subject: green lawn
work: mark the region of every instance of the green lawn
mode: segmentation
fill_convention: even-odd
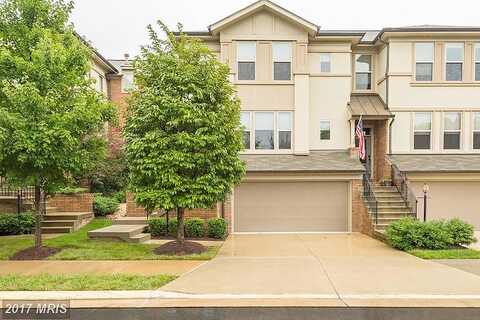
[[[176,278],[175,276],[167,275],[162,275],[146,276],[136,275],[116,274],[112,275],[106,274],[84,274],[62,275],[54,275],[42,274],[40,275],[31,275],[27,276],[19,275],[10,275],[0,276],[0,291],[49,291],[53,290],[66,291],[99,290],[148,290],[157,289]]]
[[[217,254],[219,247],[215,246],[209,247],[206,253],[182,256],[175,256],[157,255],[152,251],[159,245],[147,244],[136,244],[119,241],[105,240],[90,240],[87,236],[88,231],[111,225],[111,221],[107,219],[94,219],[92,222],[75,232],[50,239],[44,239],[44,246],[62,248],[62,251],[50,257],[49,260],[210,260]],[[0,237],[0,260],[8,260],[10,256],[20,250],[25,249],[34,245],[33,235],[23,237]]]
[[[424,259],[480,259],[480,251],[471,249],[458,249],[436,250],[431,250],[416,249],[408,252],[411,254]]]

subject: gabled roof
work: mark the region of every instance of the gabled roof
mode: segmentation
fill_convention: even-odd
[[[100,54],[98,50],[94,48],[91,44],[76,32],[74,30],[74,35],[86,46],[90,49],[93,54],[93,59],[94,57],[95,61],[102,65],[108,72],[109,73],[114,73],[114,74],[118,73],[118,71],[115,66],[112,65],[104,56]]]
[[[276,4],[270,1],[266,0],[260,0],[218,21],[209,26],[208,29],[212,34],[216,34],[222,29],[231,24],[245,17],[261,10],[266,9],[275,13],[283,17],[301,27],[307,30],[309,34],[313,36],[317,34],[319,27],[315,24],[310,22],[299,16]]]

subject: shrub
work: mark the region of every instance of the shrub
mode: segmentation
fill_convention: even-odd
[[[197,238],[204,237],[205,235],[205,223],[203,219],[198,218],[194,218],[192,219],[187,219],[185,222],[185,236],[191,238]]]
[[[128,173],[125,158],[123,152],[120,152],[101,162],[96,166],[95,171],[90,173],[87,177],[91,182],[91,192],[97,193],[101,193],[104,195],[111,195],[119,191],[124,190],[128,182]]]
[[[32,213],[24,213],[20,214],[0,214],[0,236],[7,235],[14,235],[27,234],[31,233],[35,225],[35,215]]]
[[[112,196],[120,203],[126,203],[126,191],[120,191],[116,193]]]
[[[453,219],[448,221],[440,220],[436,220],[424,222],[410,218],[404,218],[389,225],[386,231],[386,236],[389,243],[392,247],[402,250],[423,249],[430,249],[434,250],[445,249],[455,246],[470,244],[476,240],[473,235],[474,227],[458,219]]]
[[[227,222],[222,218],[215,218],[209,220],[207,226],[208,232],[208,236],[217,239],[225,239],[227,236]]]
[[[119,207],[119,203],[115,198],[111,198],[97,195],[94,200],[94,204],[93,206],[95,215],[100,216],[106,216],[106,215],[115,213],[118,209]]]
[[[446,221],[445,226],[452,238],[453,243],[459,245],[468,245],[477,241],[477,240],[474,236],[474,226],[463,221],[457,218]]]
[[[166,225],[167,227],[166,218],[164,217],[153,217],[148,220],[149,230],[152,236],[165,236],[166,234]],[[169,235],[174,236],[176,236],[177,228],[177,219],[172,217],[173,218],[169,218]]]
[[[57,193],[61,194],[70,195],[76,194],[83,193],[87,192],[89,190],[86,188],[78,187],[74,187],[66,186],[68,187],[61,188]]]

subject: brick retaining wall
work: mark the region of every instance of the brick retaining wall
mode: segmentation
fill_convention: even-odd
[[[57,211],[62,212],[93,212],[94,193],[80,193],[78,194],[68,195],[62,194],[58,194],[48,199],[48,206],[57,208]]]

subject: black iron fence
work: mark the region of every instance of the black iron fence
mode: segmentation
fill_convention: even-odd
[[[363,197],[367,200],[369,207],[370,214],[372,214],[373,215],[375,220],[375,224],[378,224],[378,201],[374,193],[374,190],[372,182],[371,183],[369,172],[368,172],[363,175]]]
[[[406,205],[412,213],[413,218],[417,219],[417,209],[418,201],[410,185],[405,173],[401,172],[395,164],[391,164],[391,175],[392,183],[397,189],[400,193]]]
[[[5,178],[0,176],[0,198],[7,199],[11,199],[16,201],[17,213],[23,212],[24,208],[25,201],[33,201],[35,198],[35,191],[34,187],[17,188],[15,187],[9,186]]]

